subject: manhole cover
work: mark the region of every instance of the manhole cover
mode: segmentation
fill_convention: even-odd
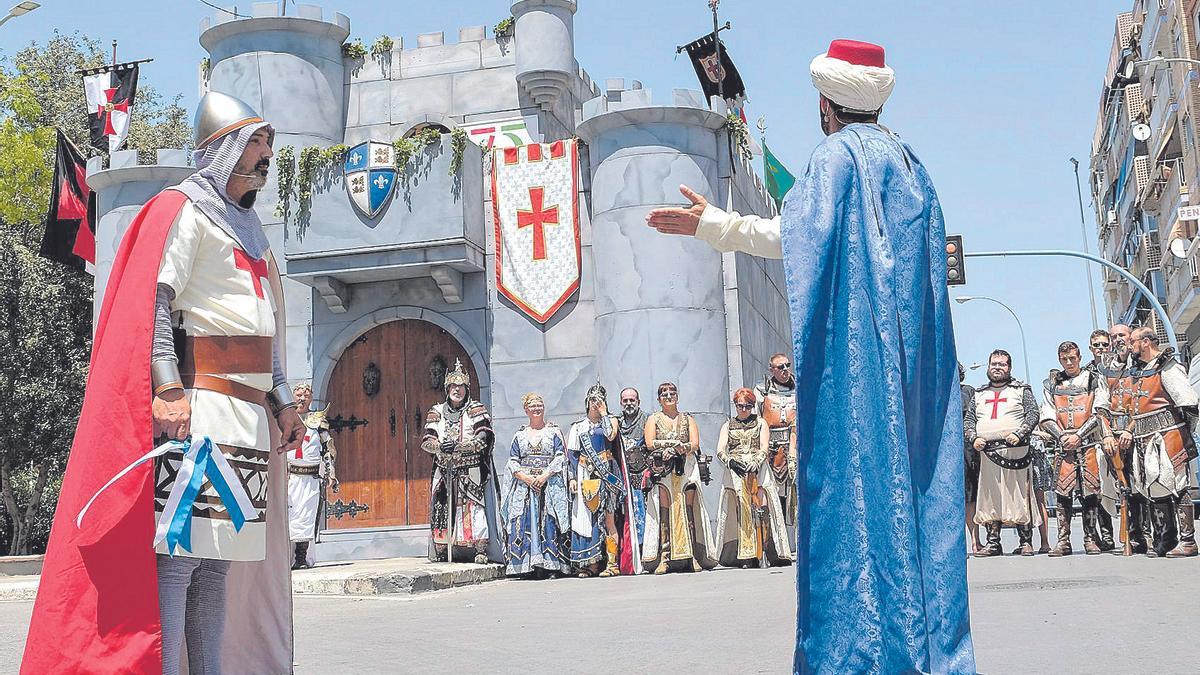
[[[1070,590],[1086,588],[1095,588],[1136,585],[1138,583],[1134,578],[1115,576],[1104,576],[1100,577],[1064,578],[1038,579],[1009,583],[991,584],[980,587],[979,591],[992,592],[1039,590]]]

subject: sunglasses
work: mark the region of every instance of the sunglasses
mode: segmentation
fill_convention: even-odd
[[[784,362],[777,365],[772,365],[771,368],[779,370],[788,370],[791,366],[791,362]]]
[[[1098,349],[1108,348],[1111,344],[1106,342],[1102,343],[1092,343],[1090,347]]]
[[[673,390],[667,390],[659,393],[659,398],[677,398],[677,392]]]
[[[736,409],[741,410],[752,410],[755,406],[752,404],[735,404]]]

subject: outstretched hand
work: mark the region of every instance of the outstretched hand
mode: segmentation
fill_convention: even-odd
[[[680,192],[692,203],[688,207],[671,207],[654,209],[646,217],[647,224],[662,233],[667,234],[694,236],[698,228],[701,216],[708,204],[706,199],[685,185],[680,185]]]

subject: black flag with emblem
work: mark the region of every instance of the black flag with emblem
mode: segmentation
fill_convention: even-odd
[[[120,149],[128,134],[132,107],[136,95],[138,63],[124,63],[83,71],[91,135],[90,144],[98,150],[111,153]]]
[[[95,197],[86,183],[86,168],[84,156],[59,129],[57,133],[57,145],[54,175],[40,255],[48,259],[57,261],[80,270],[87,270],[88,266],[95,264],[96,250],[94,229]]]
[[[713,34],[709,34],[685,46],[707,100],[720,93],[727,101],[738,102],[745,97],[745,87],[741,77],[733,63],[722,41],[718,60],[717,47],[718,40]]]

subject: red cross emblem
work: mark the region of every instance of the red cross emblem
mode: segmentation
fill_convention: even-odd
[[[557,206],[544,207],[544,187],[533,187],[529,189],[532,210],[517,210],[517,217],[518,229],[533,226],[533,260],[544,260],[546,256],[546,251],[544,225],[555,225],[559,224],[558,215],[559,211]]]
[[[113,100],[116,95],[117,88],[109,88],[104,90],[106,99],[105,103],[99,106],[97,113],[104,118],[104,135],[115,135],[117,132],[112,121],[112,113],[114,110],[128,113],[129,107],[128,101],[123,101],[114,103]]]
[[[994,393],[994,397],[990,400],[983,401],[988,404],[992,404],[993,408],[992,412],[991,419],[997,419],[998,415],[998,409],[999,403],[1008,402],[1008,398],[1000,398],[1000,391],[996,390]]]
[[[306,432],[302,439],[302,443],[300,447],[296,449],[295,454],[295,459],[299,460],[303,458],[303,450],[305,446],[309,443],[312,437],[311,432]]]
[[[268,278],[268,267],[265,259],[251,259],[249,255],[240,249],[236,248],[234,250],[235,266],[239,269],[245,270],[250,273],[253,286],[256,296],[260,299],[264,299],[264,294],[262,280]]]

